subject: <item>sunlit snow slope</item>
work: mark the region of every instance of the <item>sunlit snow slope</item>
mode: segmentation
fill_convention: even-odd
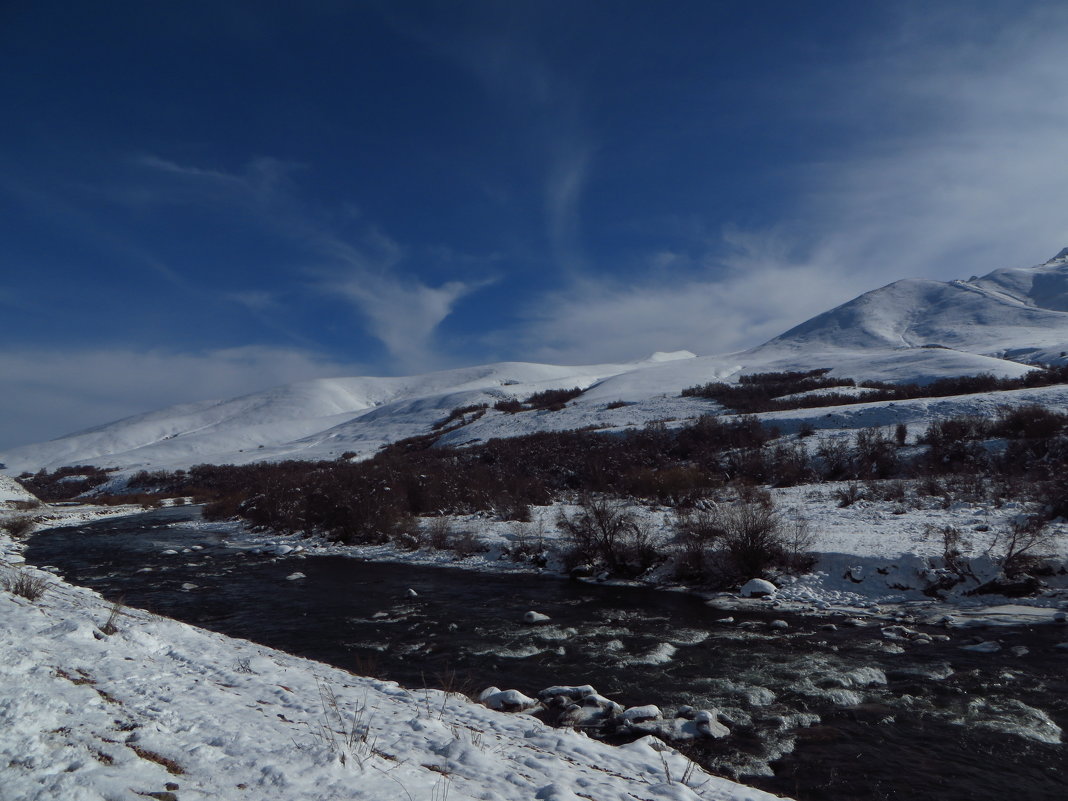
[[[239,463],[268,459],[332,459],[350,452],[365,458],[393,440],[427,433],[457,407],[488,403],[490,410],[480,419],[445,435],[443,442],[458,444],[537,431],[588,427],[620,429],[660,420],[685,420],[713,410],[707,401],[678,397],[682,388],[756,371],[832,368],[834,375],[859,379],[926,382],[946,376],[986,373],[1013,377],[1029,371],[1027,363],[1063,363],[1068,349],[1068,247],[1045,264],[1025,269],[1004,269],[964,281],[902,280],[868,293],[820,315],[751,350],[722,356],[695,357],[686,350],[631,363],[584,366],[502,363],[403,377],[334,378],[296,383],[228,400],[193,403],[139,415],[43,443],[12,449],[0,455],[10,474],[83,462],[132,470],[186,467],[198,463]],[[505,414],[491,409],[497,400],[526,397],[544,389],[577,387],[587,391],[563,410]]]

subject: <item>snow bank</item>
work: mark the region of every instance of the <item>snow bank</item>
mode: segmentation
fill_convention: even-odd
[[[555,730],[528,716],[497,713],[458,696],[435,691],[413,691],[136,610],[116,610],[94,592],[55,581],[36,603],[0,589],[0,764],[4,765],[2,798],[13,801],[167,798],[170,792],[181,798],[374,799],[396,798],[507,801],[596,798],[600,801],[631,801],[636,797],[677,801],[768,801],[775,797],[696,770],[677,752],[645,739],[624,748],[612,748],[573,731]],[[114,633],[105,625],[113,615]],[[0,572],[16,569],[0,563]]]

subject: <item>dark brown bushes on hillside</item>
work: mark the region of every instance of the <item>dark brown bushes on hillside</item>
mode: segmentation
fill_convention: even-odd
[[[567,402],[583,394],[584,390],[578,387],[568,389],[549,389],[531,395],[523,401],[516,399],[507,399],[499,401],[494,405],[494,409],[508,413],[517,413],[538,410],[558,411],[563,409]]]
[[[70,500],[105,483],[111,471],[90,465],[79,465],[58,468],[54,473],[42,470],[35,474],[25,473],[18,477],[18,481],[31,492],[43,501],[50,502]]]
[[[790,409],[812,408],[873,402],[949,396],[1040,387],[1068,383],[1068,366],[1047,366],[1017,378],[1000,378],[987,374],[940,379],[927,384],[892,384],[884,382],[856,382],[851,379],[827,378],[830,368],[801,372],[759,373],[741,376],[736,384],[714,382],[684,389],[681,396],[707,397],[736,412],[753,413]],[[872,391],[863,394],[827,392],[784,400],[779,398],[820,389],[832,389],[836,387],[861,387]]]

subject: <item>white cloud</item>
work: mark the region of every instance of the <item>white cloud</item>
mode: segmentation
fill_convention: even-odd
[[[769,231],[732,230],[690,248],[705,251],[704,256],[684,257],[674,241],[649,256],[650,276],[630,284],[590,273],[575,277],[567,288],[531,302],[521,336],[528,357],[580,362],[639,357],[652,351],[684,348],[705,354],[750,347],[862,292],[905,277],[966,278],[998,268],[1038,264],[1068,244],[1068,48],[1064,47],[1068,9],[1045,7],[1013,15],[1013,20],[976,19],[967,5],[956,15],[904,15],[898,32],[888,32],[883,49],[865,53],[865,61],[806,84],[798,103],[806,117],[822,117],[828,126],[865,133],[830,158],[799,166],[796,175],[798,199],[792,211]],[[792,110],[783,108],[785,126]]]
[[[561,141],[549,161],[544,190],[548,233],[553,252],[561,267],[568,268],[578,268],[581,262],[580,225],[580,206],[582,193],[585,186],[590,157],[589,150],[578,138],[573,141]]]
[[[938,31],[928,30],[922,17],[906,19],[909,47],[893,49],[854,74],[842,102],[856,101],[854,122],[879,108],[891,129],[877,132],[839,159],[811,166],[805,177],[809,195],[798,219],[811,230],[813,250],[821,260],[886,279],[909,276],[957,278],[1006,266],[1029,266],[1053,254],[1068,241],[1068,87],[1068,53],[1063,44],[1068,27],[1068,9],[1047,7],[1021,11],[1002,27],[993,19],[984,27],[966,7],[959,19],[938,18]],[[954,37],[944,29],[954,25],[963,32]],[[932,41],[936,34],[949,40]]]
[[[415,281],[405,282],[389,276],[377,276],[362,271],[348,279],[331,284],[330,288],[353,302],[366,318],[368,328],[373,335],[385,344],[395,362],[395,367],[414,372],[433,368],[437,358],[433,342],[433,335],[440,324],[452,311],[456,303],[463,297],[480,288],[484,283],[449,282],[436,288]]]
[[[7,447],[41,441],[138,413],[186,402],[235,396],[291,382],[313,378],[363,374],[365,370],[361,365],[339,363],[307,351],[268,347],[242,347],[195,353],[100,348],[83,350],[63,349],[10,350],[0,354],[0,373],[4,378],[4,390],[0,395],[0,446]]]
[[[361,315],[363,326],[384,344],[394,360],[392,370],[416,370],[431,367],[436,354],[433,339],[439,325],[452,311],[458,300],[488,283],[451,281],[435,288],[403,269],[403,263],[409,256],[409,250],[370,223],[364,223],[354,235],[342,236],[327,222],[299,201],[287,182],[296,165],[267,158],[253,160],[241,174],[186,166],[153,156],[141,156],[136,162],[154,172],[178,178],[185,188],[179,198],[194,202],[200,192],[203,200],[234,205],[259,216],[272,231],[282,231],[309,252],[311,259],[319,262],[316,279],[299,278],[348,300]],[[255,287],[229,296],[252,310],[268,310],[275,302],[274,295]]]
[[[674,280],[660,272],[655,283],[624,283],[611,279],[585,278],[529,307],[527,321],[522,334],[528,358],[569,363],[628,360],[663,351],[686,349],[702,354],[725,353],[757,344],[826,309],[829,298],[840,294],[849,297],[862,290],[862,282],[855,277],[827,271],[823,264],[791,261],[782,251],[778,238],[729,233],[735,252],[696,274]]]
[[[251,310],[259,312],[272,310],[278,308],[278,301],[274,293],[254,289],[230,293],[226,296],[235,302]]]

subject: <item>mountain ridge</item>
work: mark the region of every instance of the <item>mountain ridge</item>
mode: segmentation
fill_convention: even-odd
[[[815,316],[755,348],[731,354],[698,357],[687,351],[660,353],[632,362],[570,366],[511,361],[437,371],[421,375],[385,377],[362,376],[312,379],[227,399],[194,402],[139,414],[41,443],[14,448],[0,454],[8,473],[86,463],[126,470],[187,467],[198,462],[240,463],[265,459],[331,459],[350,452],[366,458],[391,441],[428,433],[456,407],[486,404],[490,410],[478,424],[448,437],[451,443],[565,428],[623,429],[665,419],[685,420],[713,410],[706,403],[678,397],[683,388],[712,381],[730,381],[745,372],[830,368],[834,377],[924,383],[941,377],[986,373],[1007,377],[1023,375],[1039,363],[1065,363],[1068,346],[1068,251],[1067,247],[1049,261],[1031,268],[1006,268],[960,282],[902,278]],[[585,391],[562,412],[506,414],[491,409],[497,401],[524,398],[542,390],[576,387]]]

